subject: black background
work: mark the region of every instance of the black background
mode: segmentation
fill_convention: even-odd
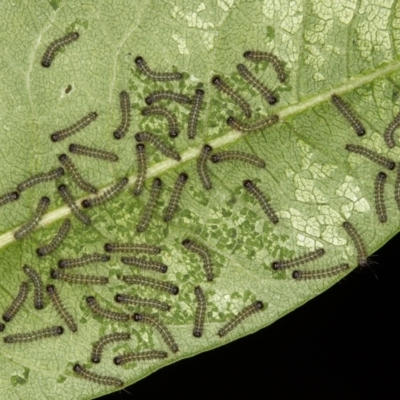
[[[308,303],[261,331],[219,348],[179,362],[159,370],[148,377],[127,388],[131,394],[122,391],[102,397],[102,400],[119,399],[170,397],[175,400],[191,398],[220,399],[241,397],[249,400],[258,398],[275,399],[315,398],[324,400],[335,399],[389,399],[400,398],[399,347],[400,330],[398,304],[400,235],[397,235],[370,258],[377,263],[363,269],[357,269],[333,287]]]

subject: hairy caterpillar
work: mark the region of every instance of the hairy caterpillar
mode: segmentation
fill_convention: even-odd
[[[133,194],[136,196],[140,195],[143,189],[144,183],[145,177],[146,179],[147,167],[147,159],[145,149],[145,145],[140,143],[136,145],[136,156],[138,165],[138,169],[137,178],[135,182],[134,187]]]
[[[141,276],[135,275],[123,275],[121,278],[125,283],[130,284],[134,284],[142,286],[147,286],[153,289],[158,290],[164,291],[170,294],[175,295],[179,294],[179,288],[174,284],[170,282],[158,280]]]
[[[146,307],[158,309],[162,311],[169,311],[170,309],[170,305],[164,302],[162,302],[156,299],[141,298],[137,296],[135,296],[124,294],[116,294],[114,298],[117,303],[129,304]]]
[[[343,263],[337,266],[322,270],[312,271],[301,271],[297,270],[293,271],[292,275],[293,279],[294,279],[298,281],[302,280],[319,279],[331,277],[339,274],[349,269],[350,268],[348,264]]]
[[[113,162],[117,162],[118,161],[118,157],[116,154],[106,151],[99,149],[81,145],[73,143],[69,145],[69,151],[74,154],[79,155],[81,155]]]
[[[384,172],[380,172],[376,177],[375,182],[375,204],[376,214],[378,215],[379,221],[384,224],[387,220],[387,215],[385,202],[384,195],[384,187],[386,182],[387,176]]]
[[[56,337],[54,336],[59,336],[64,333],[64,328],[61,326],[55,326],[35,331],[24,333],[22,333],[6,336],[3,339],[5,343],[22,343],[29,342],[45,338]]]
[[[180,93],[177,93],[169,91],[156,91],[158,92],[154,92],[148,96],[147,96],[145,100],[146,104],[150,106],[156,102],[163,100],[173,101],[178,103],[185,104],[192,104],[192,99],[189,97]]]
[[[160,106],[154,106],[152,107],[148,107],[143,109],[142,111],[142,115],[146,116],[153,115],[160,115],[167,119],[169,136],[172,138],[176,138],[179,134],[179,129],[177,119],[175,115],[171,112],[165,108]]]
[[[19,291],[16,297],[8,308],[4,313],[2,317],[5,322],[9,322],[13,319],[20,309],[26,300],[28,293],[28,283],[26,282],[22,282],[20,286]]]
[[[99,262],[106,262],[110,261],[110,257],[109,255],[94,253],[89,255],[83,256],[79,258],[67,259],[62,259],[58,261],[58,267],[63,269],[66,268],[74,268],[84,266],[88,264]]]
[[[358,265],[361,267],[365,267],[368,263],[366,250],[365,245],[361,237],[356,229],[349,221],[344,221],[346,222],[343,222],[342,226],[350,237],[354,244],[356,248],[358,256]]]
[[[125,177],[120,180],[121,181],[116,182],[113,186],[106,190],[100,195],[99,196],[88,199],[84,199],[81,204],[82,204],[82,207],[86,208],[95,206],[100,205],[111,199],[113,197],[120,193],[128,183],[129,179]]]
[[[91,357],[91,361],[94,363],[99,363],[101,360],[102,352],[105,346],[108,344],[118,341],[129,340],[132,336],[128,333],[120,332],[122,333],[116,332],[118,333],[114,333],[106,335],[100,338],[93,346]]]
[[[59,178],[64,175],[64,169],[61,167],[54,169],[46,173],[41,173],[31,177],[21,183],[17,186],[17,191],[21,192],[29,188],[41,183],[50,181],[55,180]]]
[[[55,40],[49,45],[44,54],[41,61],[41,65],[46,68],[50,67],[54,59],[56,53],[63,47],[75,41],[79,38],[79,33],[77,32],[72,32],[60,38]]]
[[[183,172],[184,173],[180,173],[176,181],[173,189],[171,195],[169,202],[167,206],[164,211],[164,215],[163,218],[165,222],[166,222],[170,221],[173,217],[175,213],[178,206],[178,203],[181,196],[182,191],[188,179],[188,175],[187,174]]]
[[[14,201],[18,200],[19,196],[19,193],[17,192],[10,192],[0,196],[0,207]]]
[[[105,251],[110,252],[116,252],[127,253],[134,252],[152,254],[158,254],[161,252],[161,248],[157,246],[144,243],[132,244],[134,243],[106,243],[104,246]]]
[[[212,183],[208,172],[207,165],[206,165],[211,153],[212,149],[211,145],[206,144],[203,146],[197,161],[197,171],[201,181],[204,188],[204,189],[209,190],[212,188]]]
[[[90,218],[80,210],[68,188],[65,184],[63,184],[58,186],[58,191],[64,201],[68,205],[75,217],[85,225],[89,225],[91,222]]]
[[[113,360],[115,365],[124,365],[127,363],[135,361],[143,361],[148,360],[163,359],[168,357],[168,353],[163,351],[152,350],[150,351],[146,351],[134,353],[129,353],[117,356]]]
[[[185,248],[201,257],[203,262],[203,267],[205,271],[207,281],[211,281],[214,279],[213,266],[211,255],[207,248],[194,241],[189,239],[182,240],[182,244]]]
[[[69,283],[76,284],[93,284],[104,285],[108,284],[108,277],[102,276],[78,275],[80,274],[68,274],[62,271],[52,269],[50,272],[51,279],[57,279],[62,280]]]
[[[164,264],[163,263],[136,257],[123,257],[122,256],[121,261],[123,264],[131,266],[135,266],[143,269],[148,270],[154,271],[162,273],[166,273],[168,269],[168,266]]]
[[[400,111],[395,117],[393,120],[387,127],[384,134],[384,139],[388,147],[392,148],[395,146],[394,135],[395,131],[400,127]]]
[[[325,254],[325,250],[322,248],[317,249],[317,250],[310,252],[307,253],[295,258],[287,260],[274,261],[272,264],[272,268],[275,270],[282,270],[294,267],[303,264],[311,262],[321,257]]]
[[[258,131],[271,126],[279,122],[279,118],[278,115],[273,115],[262,119],[250,124],[246,124],[242,122],[231,116],[227,120],[227,124],[236,130],[245,133],[249,133],[253,132]]]
[[[130,317],[130,315],[125,313],[122,313],[105,309],[98,304],[96,300],[93,296],[90,296],[86,298],[86,303],[93,313],[102,317],[108,319],[115,321],[122,321],[120,322],[128,321]]]
[[[141,142],[147,142],[151,143],[154,147],[164,155],[177,161],[181,160],[180,156],[174,148],[170,146],[160,139],[155,135],[149,132],[141,131],[143,132],[138,132],[135,136],[136,141]]]
[[[91,112],[85,116],[69,127],[63,129],[58,131],[54,132],[50,137],[53,142],[56,142],[61,141],[76,133],[80,131],[90,124],[91,122],[95,121],[98,115],[96,112]]]
[[[280,59],[276,56],[270,52],[254,51],[246,51],[243,55],[246,59],[257,62],[261,61],[265,61],[270,62],[274,69],[277,75],[278,79],[281,83],[285,83],[287,77],[282,63]]]
[[[239,151],[222,151],[211,155],[211,160],[213,163],[217,163],[226,161],[237,160],[251,164],[260,168],[265,168],[265,161],[258,157],[250,153]]]
[[[34,286],[34,307],[38,310],[45,308],[44,307],[43,294],[43,283],[41,278],[38,272],[28,265],[25,264],[22,269],[23,269],[23,271],[29,278],[32,282]]]
[[[192,107],[189,116],[188,126],[187,131],[189,140],[190,139],[194,139],[196,135],[197,129],[197,125],[203,101],[204,95],[204,91],[201,89],[196,89],[195,94],[193,98]]]
[[[139,56],[134,59],[135,63],[142,73],[146,75],[149,78],[155,81],[166,81],[179,80],[183,77],[181,73],[177,73],[155,72],[149,68],[143,57]]]
[[[195,316],[195,321],[193,331],[193,336],[199,338],[201,337],[203,333],[205,317],[206,309],[206,298],[204,293],[200,286],[196,286],[194,290],[197,302],[197,306]]]
[[[149,224],[152,217],[153,213],[161,192],[162,182],[160,178],[155,178],[153,181],[149,198],[148,202],[146,205],[141,218],[135,230],[140,233],[145,231]]]
[[[107,376],[99,375],[85,369],[79,364],[75,364],[73,367],[73,371],[84,379],[103,385],[120,387],[124,386],[124,382],[121,380],[117,378]]]
[[[366,131],[364,127],[357,117],[355,116],[353,112],[349,106],[345,101],[335,94],[332,94],[331,98],[333,103],[339,111],[348,121],[358,136],[362,136],[365,135]]]
[[[49,244],[41,247],[36,250],[38,256],[44,256],[51,253],[52,252],[59,247],[69,232],[69,231],[71,227],[71,222],[69,219],[65,219],[62,224],[57,233],[53,238]]]
[[[121,121],[121,122],[118,128],[114,131],[113,135],[115,139],[119,140],[123,138],[125,136],[129,129],[131,116],[131,110],[130,99],[129,94],[125,91],[121,91],[120,94]]]
[[[347,144],[344,148],[350,152],[355,153],[361,155],[382,166],[390,170],[394,169],[396,165],[394,161],[382,156],[376,152],[359,145],[349,144]]]

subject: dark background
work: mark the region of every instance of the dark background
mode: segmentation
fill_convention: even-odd
[[[256,333],[219,348],[176,363],[160,370],[127,388],[131,395],[123,391],[102,397],[102,400],[166,397],[177,399],[197,398],[210,399],[242,398],[247,399],[291,399],[306,398],[327,400],[332,399],[391,399],[400,398],[399,338],[400,334],[398,304],[400,235],[390,241],[371,258],[376,264],[361,270],[357,269],[330,289],[280,320]]]

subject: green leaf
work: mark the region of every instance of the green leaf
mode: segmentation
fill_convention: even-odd
[[[385,201],[389,221],[380,223],[375,212],[374,181],[381,167],[361,156],[344,150],[347,143],[365,146],[397,162],[399,148],[388,149],[382,137],[385,130],[398,111],[399,80],[400,6],[395,2],[377,5],[370,1],[359,6],[343,2],[327,6],[318,1],[296,2],[254,2],[222,0],[215,2],[98,2],[59,1],[19,3],[3,2],[0,8],[3,29],[0,34],[1,126],[1,191],[7,194],[28,177],[59,167],[58,155],[67,152],[70,142],[102,148],[118,155],[119,163],[70,155],[85,178],[102,190],[129,176],[128,188],[105,204],[86,210],[93,223],[87,227],[75,219],[55,188],[62,182],[69,186],[76,200],[86,198],[68,174],[58,181],[43,183],[21,193],[19,200],[0,207],[1,310],[8,308],[26,277],[21,267],[27,263],[39,272],[45,284],[55,284],[66,307],[78,323],[78,333],[69,332],[46,296],[44,310],[34,310],[31,284],[28,299],[13,321],[8,324],[1,336],[33,331],[62,324],[66,331],[60,336],[22,344],[1,343],[2,385],[9,399],[48,396],[64,393],[64,398],[94,398],[115,389],[86,381],[72,371],[77,362],[93,373],[121,378],[127,386],[167,364],[219,346],[267,326],[332,286],[344,273],[329,278],[299,282],[292,279],[292,270],[278,272],[271,270],[272,261],[293,258],[322,247],[326,255],[301,267],[304,271],[321,270],[346,262],[354,269],[358,264],[356,247],[341,225],[347,219],[356,227],[370,255],[399,230],[394,193],[396,174],[386,170]],[[114,254],[110,263],[84,266],[79,273],[109,277],[109,285],[77,285],[50,279],[50,270],[56,268],[59,259],[103,252],[105,242],[143,242],[160,245],[163,253],[155,257],[170,267],[165,277],[143,271],[143,275],[176,283],[180,290],[177,296],[123,283],[118,277],[136,269],[122,264]],[[156,90],[172,90],[192,95],[200,86],[205,92],[196,139],[187,140],[186,127],[191,107],[168,103],[177,116],[181,132],[174,142],[182,161],[167,159],[148,145],[149,165],[144,193],[138,196],[131,195],[137,172],[134,134],[140,130],[166,132],[165,120],[140,115],[146,95]],[[114,303],[115,293],[127,293],[156,298],[171,304],[171,312],[153,312],[167,325],[180,349],[172,354],[158,332],[147,324],[114,322],[93,315],[84,299],[93,295],[102,306],[115,310],[143,311]],[[225,123],[229,115],[240,119],[240,110],[228,97],[214,88],[210,79],[217,73],[250,102],[255,120],[277,113],[279,124],[245,136]],[[197,174],[196,163],[203,145],[208,142],[215,150],[237,150],[253,153],[267,162],[265,170],[241,162],[208,163],[213,189],[205,191]],[[283,84],[279,82],[271,65],[264,63],[252,64],[241,56],[248,49],[271,51],[282,60],[289,79]],[[154,176],[163,179],[163,190],[148,230],[137,234],[136,226],[146,204]],[[236,64],[243,63],[279,96],[279,104],[271,106],[237,74]],[[14,240],[14,231],[31,218],[42,195],[51,198],[50,209],[35,232],[22,240]],[[114,366],[113,357],[126,351],[168,350],[168,359]],[[133,61],[140,54],[155,71],[184,71],[184,78],[178,82],[154,83],[141,73]],[[176,215],[168,224],[161,219],[176,178],[183,171],[189,175]],[[329,100],[334,92],[344,99],[361,119],[368,133],[360,138]],[[102,335],[129,330],[133,339],[106,346],[100,365],[90,362],[91,347]],[[187,237],[208,247],[214,264],[214,282],[207,282],[200,258],[180,244]],[[201,285],[207,297],[206,325],[201,339],[192,336],[196,302],[193,287]],[[117,142],[112,134],[120,122],[119,92],[130,92],[132,119],[128,135]],[[267,196],[280,219],[278,224],[272,224],[256,200],[242,187],[244,179],[252,179]],[[35,250],[53,238],[66,216],[72,220],[72,230],[55,253],[39,258]],[[86,128],[65,141],[52,143],[49,134],[73,124],[94,110],[99,116]],[[216,333],[240,311],[257,300],[263,301],[264,309],[250,316],[222,339]],[[76,30],[81,37],[57,52],[50,68],[41,67],[42,56],[50,43]]]

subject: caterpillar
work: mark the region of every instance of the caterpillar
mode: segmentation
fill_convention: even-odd
[[[145,177],[146,179],[147,167],[147,159],[145,149],[145,145],[140,143],[136,145],[136,154],[138,166],[137,180],[135,181],[133,193],[136,196],[140,195],[143,189],[144,183]]]
[[[198,255],[202,258],[203,263],[203,267],[205,271],[207,281],[211,281],[214,279],[213,266],[211,255],[207,248],[192,240],[188,239],[184,239],[181,244],[188,250]]]
[[[384,140],[388,147],[392,148],[395,146],[394,135],[395,131],[400,127],[400,111],[395,117],[393,120],[387,127],[384,134]]]
[[[154,92],[145,98],[145,101],[148,106],[152,105],[156,102],[163,100],[173,101],[178,103],[185,104],[192,104],[192,99],[188,96],[182,94],[169,91],[156,91],[158,92]]]
[[[163,218],[165,222],[166,222],[170,221],[173,217],[175,213],[178,206],[178,203],[181,196],[182,191],[188,179],[188,175],[184,172],[180,173],[176,181],[173,189],[171,195],[169,202],[167,206],[164,211],[164,215]]]
[[[197,171],[201,181],[204,188],[204,189],[209,190],[212,188],[212,183],[208,172],[207,165],[206,165],[211,153],[212,149],[211,145],[206,144],[203,146],[197,161]]]
[[[139,322],[144,323],[150,325],[157,330],[160,334],[162,338],[172,352],[175,353],[179,351],[179,348],[172,335],[165,325],[157,318],[147,314],[143,313],[135,313],[132,318],[135,322]]]
[[[81,204],[82,204],[82,207],[86,208],[100,205],[104,203],[112,198],[121,192],[128,183],[129,179],[125,177],[126,178],[122,178],[119,182],[117,182],[111,187],[107,189],[100,195],[99,196],[88,199],[84,199]]]
[[[264,305],[262,301],[257,301],[252,304],[248,306],[243,309],[236,315],[225,325],[218,331],[218,337],[222,337],[226,335],[239,325],[242,322],[247,318],[253,314],[263,309]]]
[[[164,302],[162,302],[156,299],[141,298],[137,296],[135,296],[124,294],[116,294],[114,298],[114,299],[117,303],[130,304],[138,306],[148,307],[158,309],[162,311],[169,311],[171,307],[170,306],[170,305]]]
[[[361,237],[356,229],[349,221],[345,221],[342,225],[353,242],[356,248],[358,256],[358,265],[361,267],[365,267],[368,263],[366,250],[365,245]]]
[[[60,317],[62,318],[65,323],[72,332],[77,332],[77,325],[72,315],[68,311],[65,307],[60,298],[56,288],[54,285],[50,284],[46,286],[46,292]]]
[[[5,324],[4,323],[0,323],[0,332],[3,332],[5,328]]]
[[[142,286],[147,286],[153,289],[163,291],[176,296],[179,292],[179,288],[174,284],[170,282],[158,280],[146,277],[135,275],[123,275],[121,278],[125,283],[130,284],[134,284]]]
[[[321,257],[325,254],[325,250],[323,248],[319,248],[319,249],[307,253],[293,259],[286,260],[274,261],[272,264],[272,269],[277,270],[282,270],[294,267],[303,264],[311,262]]]
[[[61,167],[54,169],[46,173],[41,173],[31,177],[19,184],[17,187],[18,192],[20,192],[24,191],[29,188],[41,183],[50,181],[58,179],[64,175],[64,169]]]
[[[146,351],[134,353],[129,353],[121,355],[116,356],[113,361],[115,365],[119,366],[120,365],[124,365],[127,363],[134,361],[143,361],[148,360],[163,359],[168,357],[168,353],[163,351],[152,350],[150,351]]]
[[[31,219],[19,228],[14,234],[15,239],[20,239],[25,237],[32,233],[35,228],[38,224],[49,207],[50,201],[49,197],[42,197],[39,201],[36,211]]]
[[[171,112],[165,108],[160,106],[155,106],[151,107],[147,107],[142,110],[142,115],[146,116],[155,115],[160,115],[167,119],[168,124],[168,128],[169,136],[172,138],[176,138],[179,134],[179,129],[177,119],[175,115]]]
[[[231,116],[227,120],[227,124],[234,129],[243,133],[249,133],[258,131],[269,127],[279,122],[279,115],[273,115],[262,119],[250,124],[246,124],[242,122]]]
[[[22,343],[29,342],[41,339],[46,338],[54,337],[62,335],[64,332],[64,328],[61,326],[54,326],[39,330],[30,332],[11,335],[6,336],[3,338],[4,342],[9,344],[16,343]]]
[[[170,72],[172,73],[161,72],[163,73],[155,72],[149,68],[145,60],[140,56],[139,56],[134,59],[136,65],[141,72],[145,75],[152,80],[157,81],[167,81],[178,80],[182,79],[182,74],[177,72],[178,73]]]
[[[243,185],[248,192],[253,196],[254,196],[261,206],[261,207],[269,219],[273,224],[275,224],[279,222],[279,220],[272,207],[265,196],[257,186],[255,183],[250,180],[244,180]]]
[[[78,170],[76,166],[68,155],[64,154],[63,154],[59,156],[59,160],[60,162],[68,172],[71,176],[78,187],[85,192],[93,193],[97,193],[97,189],[91,184],[84,180],[82,176]]]
[[[297,270],[293,271],[292,275],[293,279],[298,281],[302,280],[319,279],[331,277],[339,274],[349,269],[350,268],[348,264],[342,263],[342,264],[326,269],[322,270],[312,271],[301,271]]]
[[[203,333],[205,317],[206,309],[206,298],[204,293],[200,286],[196,286],[194,290],[197,302],[197,306],[195,316],[195,321],[193,331],[193,336],[199,338],[201,337]]]
[[[38,272],[28,265],[25,264],[22,269],[23,269],[23,271],[29,278],[32,282],[34,286],[34,305],[35,309],[39,310],[44,308],[43,291],[43,283],[41,278]]]
[[[143,269],[148,270],[154,271],[162,273],[166,273],[168,269],[168,266],[160,262],[158,262],[136,257],[121,257],[121,262],[126,265],[133,266],[135,266]]]
[[[102,254],[94,253],[89,255],[83,256],[79,258],[66,259],[62,259],[58,261],[58,267],[62,269],[70,268],[74,268],[84,266],[93,263],[102,262],[106,262],[110,261],[110,256],[105,254]]]
[[[17,192],[10,192],[0,196],[0,207],[5,205],[11,202],[18,200],[19,196],[19,193]]]
[[[105,346],[111,343],[118,341],[128,340],[132,337],[129,333],[121,332],[116,332],[118,333],[114,333],[106,335],[100,338],[93,346],[91,357],[91,361],[94,363],[99,363],[101,360],[102,352]]]
[[[153,181],[150,194],[149,196],[149,200],[144,210],[141,218],[135,230],[140,233],[145,231],[149,224],[152,217],[153,213],[161,192],[162,182],[160,178],[155,178]]]
[[[190,139],[194,139],[196,135],[197,129],[197,125],[202,105],[205,92],[201,89],[196,89],[195,94],[193,98],[192,107],[189,116],[187,132],[189,140]]]
[[[129,94],[125,91],[121,91],[120,94],[121,121],[121,122],[118,128],[114,131],[113,135],[115,139],[119,140],[123,138],[125,136],[129,129],[131,116],[131,107]]]
[[[251,108],[248,102],[237,92],[224,82],[220,76],[214,76],[211,81],[214,86],[215,87],[222,92],[229,96],[242,110],[244,114],[247,118],[251,118],[252,114]]]
[[[246,66],[242,64],[238,64],[237,69],[240,75],[251,85],[263,96],[270,105],[274,105],[278,102],[277,98],[271,90],[257,79],[254,75]]]
[[[386,181],[387,177],[386,173],[382,172],[381,172],[376,176],[375,183],[375,205],[376,213],[378,216],[380,222],[383,223],[387,222],[387,215],[385,202],[384,195],[384,188]]]
[[[105,309],[98,304],[96,300],[93,296],[90,296],[86,298],[86,303],[93,313],[102,317],[110,320],[124,322],[129,320],[130,316],[130,315],[126,313],[122,313]]]
[[[361,155],[378,164],[390,170],[394,169],[396,165],[394,161],[385,157],[382,156],[376,152],[359,145],[349,144],[347,144],[344,148],[350,152]]]
[[[26,300],[28,293],[28,282],[22,282],[20,286],[18,294],[12,302],[10,306],[7,308],[2,317],[5,323],[6,322],[10,322],[16,315]]]
[[[70,136],[80,131],[90,124],[92,122],[96,120],[98,116],[97,112],[91,112],[85,116],[69,127],[63,129],[58,131],[54,132],[50,137],[53,142],[58,142],[64,140]]]
[[[62,184],[57,187],[59,193],[64,201],[69,207],[76,218],[81,222],[86,225],[92,224],[91,223],[91,221],[89,217],[79,209],[68,188],[65,184]]]
[[[255,62],[264,61],[270,62],[274,69],[277,75],[278,79],[281,83],[285,83],[287,76],[282,63],[280,59],[276,56],[270,52],[254,51],[247,51],[243,53],[244,58]]]
[[[62,280],[69,283],[84,284],[104,285],[108,284],[108,277],[102,276],[78,275],[80,274],[68,274],[61,271],[51,269],[50,273],[51,279],[57,279]]]
[[[41,61],[41,65],[46,68],[50,67],[54,59],[56,53],[63,47],[75,41],[79,38],[79,33],[77,32],[71,32],[65,36],[55,40],[52,42],[50,44],[47,48],[43,56]]]
[[[124,386],[124,382],[121,380],[117,378],[106,376],[100,375],[87,370],[87,369],[83,368],[80,364],[75,364],[73,367],[73,371],[78,375],[85,379],[96,383],[102,385],[121,387]]]
[[[395,185],[395,190],[394,195],[399,211],[400,209],[400,164],[397,169],[397,175]]]
[[[71,227],[71,220],[67,219],[63,221],[63,222],[57,233],[53,238],[49,244],[41,247],[36,250],[37,254],[41,257],[49,254],[59,247],[69,232],[69,231]]]
[[[141,142],[147,142],[151,143],[154,147],[164,155],[177,161],[181,161],[181,157],[174,148],[170,146],[160,139],[155,135],[149,132],[141,131],[143,132],[138,132],[135,136],[136,141]]]
[[[106,151],[99,149],[73,143],[69,145],[69,151],[74,154],[79,155],[87,156],[89,157],[96,158],[112,162],[117,162],[119,158],[116,154]]]
[[[211,160],[213,163],[217,163],[226,161],[237,160],[248,163],[257,167],[261,168],[265,168],[265,161],[258,157],[250,153],[243,152],[239,151],[222,151],[211,155]]]
[[[360,121],[355,115],[349,106],[345,101],[335,94],[332,94],[331,98],[333,103],[339,111],[348,121],[357,135],[361,136],[365,135],[366,131],[364,127]]]
[[[116,252],[127,253],[134,252],[152,254],[158,254],[161,252],[161,248],[157,246],[144,243],[132,244],[134,243],[106,243],[104,246],[105,251],[110,252]]]

